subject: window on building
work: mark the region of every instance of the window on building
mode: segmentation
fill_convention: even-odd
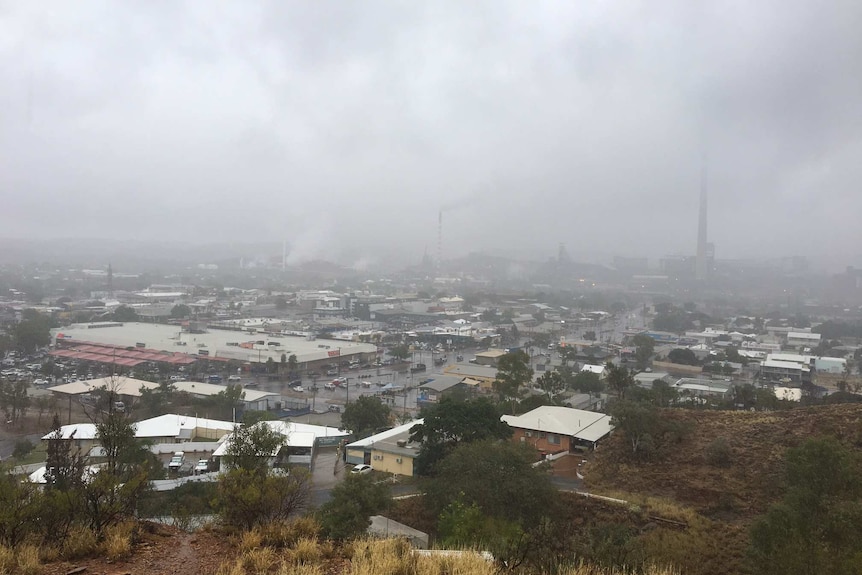
[[[560,443],[560,436],[553,434],[549,434],[547,440],[549,444],[559,445]]]
[[[533,434],[531,431],[525,431],[525,437],[530,438],[534,435]]]

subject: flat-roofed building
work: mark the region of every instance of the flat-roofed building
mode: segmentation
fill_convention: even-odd
[[[405,476],[414,476],[414,460],[418,456],[420,445],[409,441],[409,437],[414,426],[424,423],[424,419],[418,419],[346,445],[346,462],[354,465],[363,464],[369,465],[375,470]]]

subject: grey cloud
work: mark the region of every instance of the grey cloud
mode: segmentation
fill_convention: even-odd
[[[854,215],[862,209],[862,195],[856,193],[862,121],[862,37],[857,30],[862,8],[858,3],[750,2],[713,4],[676,1],[632,3],[410,2],[191,2],[5,3],[0,8],[0,106],[0,184],[7,207],[0,219],[5,235],[29,237],[107,236],[205,241],[218,229],[218,239],[293,241],[298,255],[361,253],[364,263],[394,246],[412,260],[436,245],[437,213],[444,208],[444,251],[447,256],[474,249],[510,249],[540,257],[565,241],[576,254],[692,252],[694,244],[701,153],[709,151],[710,231],[720,257],[788,253],[856,253]]]

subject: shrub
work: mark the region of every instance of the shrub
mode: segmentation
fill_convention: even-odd
[[[63,558],[71,560],[88,557],[94,554],[98,547],[98,542],[96,533],[90,529],[82,526],[76,526],[71,529],[63,543],[61,554]]]
[[[102,545],[105,556],[112,561],[116,561],[128,557],[131,553],[131,536],[118,532],[111,532],[106,536]]]
[[[293,547],[300,539],[306,539],[317,540],[320,530],[320,525],[313,517],[301,517],[289,522],[283,521],[275,521],[261,525],[256,529],[261,535],[263,539],[262,544],[268,546],[275,548],[284,548]]]
[[[261,547],[244,553],[241,558],[242,567],[250,574],[266,573],[277,563],[278,557],[276,553],[272,548],[266,547]]]
[[[293,562],[297,564],[317,563],[322,557],[322,551],[316,539],[303,538],[296,542],[295,546],[291,549],[290,556]]]
[[[21,459],[25,457],[31,453],[34,449],[34,445],[29,441],[25,439],[16,441],[14,447],[12,456],[17,459]]]
[[[255,527],[255,529],[243,532],[240,537],[239,548],[242,553],[248,552],[260,548],[263,544],[263,538],[259,529]]]
[[[729,467],[732,461],[732,449],[730,443],[726,438],[720,437],[712,441],[706,448],[706,459],[708,464],[718,467]]]
[[[18,575],[38,575],[42,569],[38,547],[31,545],[25,545],[18,548],[16,555],[16,562],[17,570],[14,572]]]
[[[13,573],[15,568],[15,555],[14,550],[4,545],[0,545],[0,575],[5,575]]]

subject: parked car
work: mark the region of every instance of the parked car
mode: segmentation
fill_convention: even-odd
[[[184,452],[179,451],[174,453],[168,465],[169,470],[178,471],[182,466],[184,462]]]
[[[290,388],[295,392],[303,392],[305,391],[303,387],[301,385],[297,385]]]
[[[332,382],[328,382],[323,385],[324,389],[329,390],[331,391],[336,389],[336,384]]]
[[[336,368],[331,368],[326,371],[326,374],[331,376],[334,375],[338,375],[338,369]]]
[[[351,471],[352,474],[366,474],[372,472],[372,466],[365,464],[360,464],[355,466]]]
[[[195,467],[194,472],[196,474],[207,473],[209,470],[209,459],[199,459]]]
[[[240,382],[242,378],[238,375],[231,375],[228,377],[228,381],[231,382]]]

